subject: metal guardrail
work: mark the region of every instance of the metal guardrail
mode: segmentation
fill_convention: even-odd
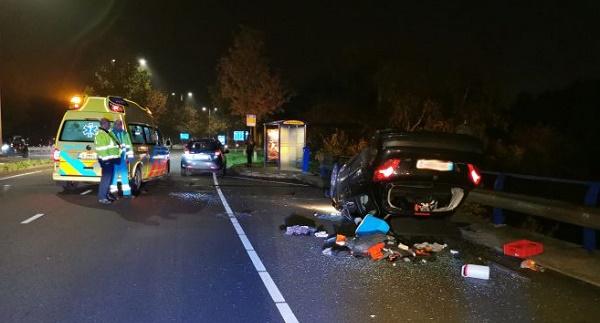
[[[533,176],[529,175],[491,172],[486,171],[482,174],[496,176],[492,190],[477,189],[470,193],[469,199],[475,202],[494,207],[492,218],[494,224],[503,224],[505,220],[504,209],[520,213],[542,217],[561,222],[582,226],[582,240],[584,248],[590,251],[596,249],[596,230],[600,230],[600,210],[597,206],[600,193],[600,182],[583,181]],[[503,192],[507,178],[514,178],[542,182],[581,185],[588,188],[583,199],[583,206],[571,203],[526,195]]]

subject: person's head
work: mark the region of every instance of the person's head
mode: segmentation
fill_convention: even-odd
[[[105,130],[109,130],[110,126],[110,122],[107,118],[104,118],[100,119],[100,127]]]
[[[122,120],[118,119],[114,122],[113,127],[113,129],[117,131],[122,131],[123,129],[123,124]]]

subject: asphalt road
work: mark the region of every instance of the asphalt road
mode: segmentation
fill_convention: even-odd
[[[516,263],[459,239],[448,239],[449,246],[460,251],[458,258],[444,252],[426,263],[380,262],[343,256],[325,256],[321,254],[322,239],[311,237],[287,237],[278,228],[291,214],[310,216],[317,209],[328,209],[319,189],[283,183],[233,178],[219,179],[222,199],[212,176],[179,177],[177,166],[168,178],[148,184],[143,194],[134,200],[120,200],[109,206],[97,204],[94,187],[83,187],[76,193],[65,193],[51,181],[49,170],[12,178],[0,177],[0,322],[277,322],[298,320],[302,322],[507,322],[597,322],[600,317],[600,289],[550,272],[539,273],[517,270]],[[467,262],[491,265],[491,279],[487,281],[461,278],[460,267]],[[225,208],[223,200],[231,207],[233,219]]]

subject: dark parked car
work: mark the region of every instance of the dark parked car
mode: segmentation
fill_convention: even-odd
[[[334,169],[331,181],[331,194],[333,205],[349,217],[358,217],[374,210],[379,217],[398,216],[423,217],[451,215],[464,200],[468,193],[481,182],[481,174],[476,166],[482,154],[482,145],[477,139],[466,135],[439,133],[411,133],[388,130],[377,131],[367,147],[338,169]]]
[[[226,173],[227,160],[225,154],[229,152],[218,140],[212,139],[201,139],[199,140],[193,140],[187,143],[184,147],[184,153],[181,159],[181,175],[186,176],[189,174],[207,172],[219,173],[223,177]]]
[[[28,143],[26,139],[22,136],[16,135],[11,138],[7,143],[3,145],[2,150],[2,154],[7,155],[19,155],[25,158],[29,157],[29,152]]]

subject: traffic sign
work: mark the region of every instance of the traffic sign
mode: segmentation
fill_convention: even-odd
[[[246,125],[249,127],[255,127],[256,125],[256,115],[254,114],[247,114],[246,117]]]

